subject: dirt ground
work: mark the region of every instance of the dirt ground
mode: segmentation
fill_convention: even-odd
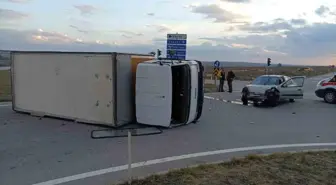
[[[3,101],[7,101],[11,100],[11,89],[10,78],[10,74],[9,70],[0,70],[0,102]]]
[[[319,152],[291,153],[280,153],[267,156],[261,156],[251,155],[241,159],[234,159],[228,162],[217,164],[202,165],[197,167],[174,170],[162,175],[153,175],[140,180],[134,180],[132,185],[336,185],[336,151],[321,151]],[[127,185],[127,183],[123,183],[122,185]]]

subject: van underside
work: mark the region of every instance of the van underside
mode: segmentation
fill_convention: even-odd
[[[191,90],[191,80],[190,69],[189,65],[178,65],[176,66],[172,66],[171,71],[172,69],[172,88],[173,86],[172,93],[172,124],[182,124],[187,123],[189,118]]]

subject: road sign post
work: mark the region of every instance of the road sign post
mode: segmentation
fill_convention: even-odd
[[[186,58],[187,40],[187,34],[167,34],[167,43],[166,54],[166,58],[174,60],[185,60]]]
[[[220,63],[217,59],[214,63],[214,69],[213,73],[215,85],[217,88],[217,78],[220,66]]]
[[[128,184],[131,185],[132,181],[132,135],[131,130],[128,130]]]

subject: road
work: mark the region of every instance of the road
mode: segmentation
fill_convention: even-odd
[[[226,100],[235,101],[240,101],[240,93],[242,89],[245,85],[249,83],[250,82],[242,81],[234,81],[233,84],[233,91],[237,92],[232,94],[226,93],[208,93],[207,96],[209,96]],[[325,75],[318,76],[316,77],[308,78],[305,80],[304,89],[304,99],[317,100],[321,100],[315,96],[315,89],[316,85],[319,81],[323,79],[331,76],[331,74],[327,74]],[[212,80],[206,80],[205,83],[214,83],[214,81]],[[227,90],[227,84],[225,84],[225,90]]]
[[[242,147],[250,147],[264,145],[293,144],[300,143],[336,143],[335,109],[335,105],[329,105],[312,96],[316,82],[325,76],[305,80],[305,87],[306,94],[305,99],[290,103],[284,104],[274,108],[256,108],[252,106],[245,106],[213,100],[205,100],[204,107],[204,112],[199,123],[168,130],[164,130],[163,134],[143,137],[134,137],[132,146],[133,154],[133,161],[137,162],[179,155]],[[98,127],[45,118],[41,119],[13,112],[10,107],[2,104],[0,108],[0,184],[21,185],[32,184],[92,171],[96,172],[83,174],[80,178],[90,175],[94,177],[67,182],[66,185],[88,185],[92,184],[103,185],[125,179],[127,172],[118,170],[112,173],[107,173],[111,167],[127,164],[127,138],[96,140],[90,139],[90,131]],[[174,168],[206,162],[211,162],[228,159],[234,156],[242,156],[248,153],[264,153],[303,149],[307,147],[292,147],[290,148],[279,148],[243,151],[233,150],[238,152],[222,153],[184,159],[137,168],[133,170],[134,177]],[[236,99],[240,95],[238,84],[245,82],[235,82],[235,90],[239,91],[234,93],[210,94],[206,96],[220,96],[224,99]],[[336,148],[331,146],[315,146],[310,148]],[[105,174],[100,175],[96,170],[107,169]],[[54,183],[45,183],[41,185],[49,185]]]
[[[0,71],[5,70],[9,70],[11,68],[9,67],[0,67]]]

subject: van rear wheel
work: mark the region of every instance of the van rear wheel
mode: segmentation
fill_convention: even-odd
[[[336,103],[336,92],[334,91],[329,90],[325,92],[324,97],[324,101],[327,103],[333,104]]]

